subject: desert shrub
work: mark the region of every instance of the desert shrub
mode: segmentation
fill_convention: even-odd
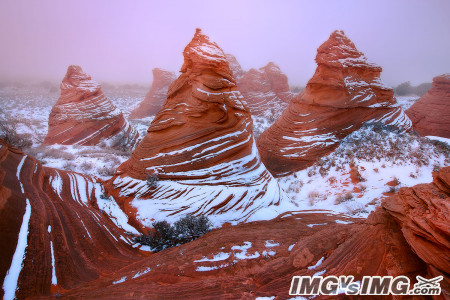
[[[179,220],[174,224],[176,233],[178,234],[178,238],[182,244],[183,243],[191,241],[209,232],[212,225],[208,218],[203,215],[196,217],[189,214]]]
[[[84,172],[86,172],[92,169],[93,168],[93,164],[92,163],[87,161],[83,161],[80,166],[81,170]]]
[[[340,195],[336,197],[335,201],[335,205],[338,205],[345,202],[349,201],[353,199],[353,193],[351,192],[347,192],[344,194]]]
[[[390,193],[394,193],[398,192],[399,188],[399,186],[389,186],[388,191]]]
[[[66,161],[70,161],[75,160],[76,157],[72,153],[63,151],[62,149],[51,148],[47,148],[44,155],[47,157],[53,157],[51,158],[61,159]]]
[[[401,184],[400,180],[396,177],[394,175],[393,182],[395,186],[399,186]]]
[[[156,188],[158,184],[159,178],[158,174],[156,173],[151,174],[147,175],[147,185],[151,188]]]
[[[26,148],[31,147],[33,143],[31,135],[27,134],[18,134],[17,131],[17,122],[8,122],[4,120],[0,120],[0,138],[4,140],[15,147],[22,149]]]
[[[364,204],[360,204],[355,207],[346,206],[347,212],[348,214],[352,215],[356,215],[362,213],[370,213]]]
[[[367,188],[368,187],[364,184],[359,184],[358,186],[359,188],[362,192],[366,190]]]
[[[434,172],[438,172],[441,168],[441,167],[439,163],[437,163],[433,165],[433,170]]]
[[[155,253],[178,245],[192,241],[211,231],[212,224],[208,218],[202,215],[197,217],[189,214],[175,222],[174,225],[170,225],[167,221],[158,221],[152,223],[153,231],[151,231],[146,235],[141,235],[134,238],[134,242],[149,246],[150,246]]]
[[[113,176],[115,173],[115,168],[112,166],[108,166],[104,165],[104,166],[96,170],[102,176]]]

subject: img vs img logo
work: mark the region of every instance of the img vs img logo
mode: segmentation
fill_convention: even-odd
[[[426,279],[420,276],[416,276],[417,281],[412,289],[410,286],[410,279],[405,276],[399,276],[395,277],[389,276],[364,276],[361,281],[354,281],[354,276],[328,276],[324,277],[320,276],[294,276],[292,279],[289,294],[301,296],[314,295],[338,295],[338,294],[353,295],[437,295],[441,294],[440,281],[444,279],[442,275],[431,279]]]

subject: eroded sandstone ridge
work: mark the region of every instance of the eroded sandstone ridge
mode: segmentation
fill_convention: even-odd
[[[242,94],[252,115],[257,116],[264,117],[272,120],[276,120],[286,108],[294,95],[290,90],[287,76],[281,70],[279,66],[272,62],[261,68],[257,69],[252,68],[248,71],[244,71],[234,55],[226,54],[232,73],[238,85],[238,89]]]
[[[410,188],[403,188],[395,195],[387,201],[383,202],[383,206],[395,219],[401,228],[404,237],[412,249],[426,264],[429,278],[443,275],[445,280],[440,284],[445,286],[446,295],[450,297],[450,279],[447,274],[450,274],[450,171],[450,167],[446,167],[433,174],[433,183],[429,184],[420,184]]]
[[[99,84],[91,79],[79,66],[70,65],[61,84],[61,93],[60,97],[50,112],[48,132],[44,142],[45,144],[82,145],[96,145],[103,140],[107,142],[114,138],[121,139],[122,143],[128,144],[131,148],[135,143],[139,136],[137,132],[128,122],[118,108],[113,105],[106,97],[103,93]]]
[[[290,90],[287,77],[275,63],[271,62],[259,69],[251,69],[242,76],[238,83],[238,87],[245,98],[252,115],[261,116],[272,119],[277,119],[286,108],[294,95]]]
[[[133,216],[145,226],[150,226],[152,220],[176,219],[180,214],[190,213],[211,215],[211,219],[222,221],[245,221],[259,209],[280,203],[281,194],[279,186],[261,162],[252,133],[252,121],[242,96],[238,90],[227,60],[222,50],[198,29],[194,37],[184,50],[184,61],[179,78],[170,86],[165,103],[150,125],[146,136],[135,149],[130,159],[121,165],[114,176],[109,182],[110,188],[128,214]]]
[[[366,57],[361,52],[357,50],[353,42],[341,31],[335,31],[330,35],[329,39],[318,48],[316,59],[318,66],[315,73],[308,83],[305,90],[292,100],[279,119],[259,137],[257,142],[261,157],[267,168],[275,175],[281,175],[302,169],[312,164],[319,158],[328,154],[338,146],[339,141],[368,122],[380,122],[388,125],[392,125],[402,130],[407,130],[411,129],[411,123],[394,97],[392,88],[385,86],[380,80],[381,67],[367,61]]]
[[[127,216],[118,214],[109,208],[119,207],[106,197],[102,196],[104,192],[101,183],[89,177],[73,172],[64,171],[43,167],[38,160],[7,144],[0,138],[0,281],[3,285],[0,291],[0,298],[13,299],[14,295],[17,299],[34,298],[39,296],[60,294],[85,282],[94,280],[106,273],[110,273],[142,258],[138,250],[133,248],[129,232],[137,234],[136,229],[125,223],[113,223],[107,213],[115,215],[115,222]]]
[[[246,223],[218,228],[194,241],[147,256],[132,244],[129,233],[136,233],[135,229],[120,221],[123,217],[113,208],[114,200],[105,196],[101,183],[81,174],[43,167],[37,160],[0,140],[0,277],[0,297],[11,298],[67,297],[72,299],[87,298],[103,299],[178,298],[182,290],[184,299],[209,299],[213,298],[250,299],[260,296],[288,299],[292,277],[296,275],[353,276],[355,281],[361,281],[363,276],[409,276],[412,285],[418,275],[428,279],[442,274],[442,294],[433,299],[445,299],[449,297],[449,233],[450,167],[443,168],[435,175],[432,183],[400,189],[399,193],[387,199],[365,220],[323,211],[312,211],[287,212],[271,220]],[[344,294],[328,297],[319,295],[318,299],[348,299]]]
[[[406,113],[413,123],[413,127],[421,136],[438,136],[448,138],[450,138],[450,74],[442,74],[444,75],[437,76],[433,78],[433,87],[406,111]]]
[[[292,276],[354,276],[354,281],[362,282],[363,276],[407,276],[410,280],[410,289],[417,281],[416,275],[429,279],[442,274],[442,293],[432,299],[446,299],[450,296],[449,275],[449,233],[450,167],[446,167],[434,176],[433,183],[421,184],[411,188],[402,188],[398,194],[385,200],[366,220],[350,218],[344,215],[301,211],[286,213],[273,220],[247,223],[215,230],[190,243],[166,250],[153,255],[96,281],[87,283],[67,293],[71,297],[75,298],[86,295],[94,298],[108,296],[111,300],[123,297],[176,298],[182,289],[184,299],[226,298],[231,299],[253,299],[260,296],[289,299]],[[319,299],[349,299],[342,291],[339,295],[315,297]],[[388,295],[382,299],[395,299],[399,296]],[[122,280],[121,285],[110,284]]]
[[[166,99],[167,92],[169,87],[176,78],[175,73],[158,68],[154,68],[152,72],[153,74],[153,80],[152,85],[150,89],[146,95],[144,100],[140,103],[138,107],[133,110],[130,115],[130,119],[137,119],[146,117],[156,115],[161,108],[164,103]]]

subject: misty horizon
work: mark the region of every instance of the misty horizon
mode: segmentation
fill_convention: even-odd
[[[3,46],[0,50],[0,80],[41,80],[59,84],[65,74],[68,66],[72,64],[78,65],[97,82],[149,85],[152,81],[152,68],[161,68],[178,73],[183,62],[182,52],[193,36],[196,28],[200,28],[227,53],[234,55],[244,70],[261,68],[271,61],[278,65],[288,77],[290,86],[304,86],[314,73],[316,67],[315,58],[317,49],[334,30],[343,30],[368,60],[383,67],[382,80],[392,86],[408,81],[415,85],[425,82],[431,82],[433,77],[450,71],[450,59],[448,52],[450,41],[447,31],[450,26],[450,18],[446,15],[450,8],[450,2],[442,0],[428,1],[317,1],[313,3],[302,1],[285,1],[278,3],[267,1],[229,1],[225,2],[203,1],[170,1],[171,5],[154,1],[135,1],[131,2],[111,1],[65,1],[47,0],[36,2],[4,0],[0,4],[0,34]]]

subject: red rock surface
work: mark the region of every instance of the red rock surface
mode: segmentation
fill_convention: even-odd
[[[450,271],[450,167],[446,167],[435,173],[433,183],[429,184],[420,184],[410,188],[403,188],[394,196],[387,201],[383,202],[383,206],[397,221],[406,240],[415,253],[427,264],[428,273],[430,277],[435,277],[443,274],[445,280],[440,285],[444,284],[447,291],[447,296],[450,297],[450,279],[448,275]]]
[[[114,176],[109,182],[110,188],[126,212],[145,226],[149,226],[154,219],[160,220],[164,219],[175,220],[182,214],[190,213],[211,215],[216,222],[245,221],[260,209],[279,204],[282,195],[279,186],[260,161],[252,131],[252,120],[230,70],[228,62],[222,50],[198,29],[193,39],[184,50],[184,64],[181,70],[182,74],[169,88],[167,99],[162,108],[151,123],[146,136],[135,149],[130,159],[121,165]],[[148,176],[157,176],[159,180],[152,186],[147,183]]]
[[[154,68],[152,72],[153,72],[153,80],[152,85],[150,89],[146,95],[144,100],[140,103],[138,107],[133,110],[130,115],[130,119],[137,119],[146,117],[156,115],[161,108],[164,103],[166,99],[167,93],[169,87],[176,78],[175,73],[158,68]]]
[[[69,298],[77,298],[84,297],[116,299],[125,298],[150,298],[177,299],[182,291],[183,299],[253,299],[262,296],[284,299],[292,298],[289,294],[290,284],[293,276],[312,275],[319,273],[323,276],[334,275],[354,276],[354,281],[361,281],[363,276],[392,276],[405,275],[410,278],[411,283],[415,283],[417,274],[429,279],[425,264],[414,253],[406,242],[398,225],[382,208],[365,221],[321,213],[312,213],[288,214],[274,220],[248,223],[213,231],[192,242],[157,253],[105,277],[85,284],[64,294]],[[316,299],[349,299],[344,295],[327,297],[320,296]],[[110,284],[122,280],[119,284]]]
[[[259,137],[257,142],[261,157],[265,165],[273,174],[278,176],[303,169],[311,165],[319,158],[328,154],[338,146],[339,141],[368,122],[381,122],[387,125],[392,125],[403,130],[410,130],[411,122],[393,96],[393,90],[380,82],[381,67],[368,62],[362,53],[358,51],[352,41],[346,37],[342,31],[335,31],[318,49],[316,59],[318,66],[315,73],[308,83],[305,90],[292,100],[279,119]]]
[[[96,145],[101,141],[110,139],[116,137],[127,140],[128,145],[133,146],[138,138],[138,133],[125,119],[120,110],[111,103],[102,92],[99,84],[92,80],[90,76],[84,73],[80,66],[69,66],[66,74],[61,84],[61,96],[53,107],[50,114],[48,124],[49,124],[47,136],[44,141],[45,144],[82,145]]]
[[[414,130],[423,136],[438,136],[448,138],[450,138],[450,74],[444,74],[433,78],[433,87],[407,110],[406,113],[411,120],[412,121]]]
[[[225,56],[229,64],[229,66],[233,76],[238,83],[242,77],[245,73],[241,66],[234,55],[230,54],[225,54]]]
[[[246,72],[241,67],[236,58],[230,54],[225,54],[233,74],[237,82],[238,89],[244,97],[252,115],[268,118],[273,120],[277,119],[286,108],[294,95],[290,90],[287,77],[275,63],[271,62],[258,70],[253,68]]]
[[[434,299],[442,299],[449,295],[448,238],[448,205],[450,193],[450,167],[445,168],[435,175],[434,182],[400,190],[398,194],[388,200],[365,220],[327,213],[306,211],[286,213],[272,220],[248,223],[216,229],[192,242],[146,256],[127,243],[128,235],[97,208],[99,191],[103,192],[99,183],[83,175],[42,167],[39,162],[0,140],[0,281],[10,280],[5,277],[12,263],[20,232],[26,233],[26,245],[23,266],[17,281],[18,289],[15,294],[18,299],[56,296],[71,299],[89,298],[94,299],[179,299],[181,291],[183,299],[252,299],[263,296],[287,299],[293,275],[353,275],[356,282],[364,276],[390,276],[407,275],[414,284],[418,275],[429,278],[442,274],[443,295]],[[345,295],[328,297],[320,296],[316,299],[347,299]],[[30,218],[28,223],[23,221],[28,210]],[[56,276],[56,284],[52,284],[53,271]],[[0,289],[0,296],[4,296],[4,289]]]
[[[3,287],[0,291],[0,297],[9,298],[11,293],[5,295],[4,293],[14,291],[14,285],[18,288],[15,295],[18,300],[43,295],[54,295],[72,289],[85,282],[94,280],[107,273],[113,272],[142,258],[138,250],[132,248],[130,237],[99,209],[98,202],[99,193],[103,193],[102,185],[91,178],[80,174],[43,167],[39,161],[8,145],[0,138],[0,281]],[[20,249],[19,240],[26,246],[24,256]],[[14,276],[14,266],[20,271],[18,278]],[[19,239],[19,231],[22,237]]]

